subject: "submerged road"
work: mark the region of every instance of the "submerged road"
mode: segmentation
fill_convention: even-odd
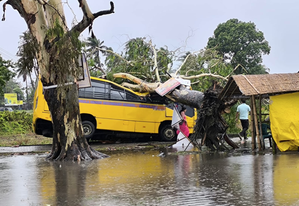
[[[97,150],[102,151],[126,150],[135,149],[153,148],[166,147],[174,143],[175,142],[166,142],[148,141],[150,142],[145,142],[125,143],[108,143],[104,144],[99,142],[92,142],[91,141],[90,146]],[[3,154],[23,154],[21,155],[28,153],[42,153],[49,152],[51,151],[51,147],[52,145],[48,144],[50,145],[43,145],[27,146],[7,147],[0,147],[0,155]]]
[[[95,141],[90,143],[90,146],[94,148],[96,150],[103,152],[108,151],[123,150],[146,149],[146,148],[151,149],[156,149],[168,147],[175,143],[176,142],[170,142],[148,141],[144,141],[125,143],[112,143],[108,141],[106,142]],[[22,155],[28,153],[46,153],[51,151],[51,146],[50,144],[48,145],[37,145],[29,146],[7,147],[0,147],[0,155],[3,154],[20,154]],[[241,142],[239,138],[237,137],[233,137],[235,138],[230,138],[232,141],[236,143],[239,147],[238,149],[234,150],[235,152],[246,153],[250,153],[251,151],[251,141]],[[271,149],[269,149],[269,141],[268,143],[266,139],[266,149],[267,147],[266,153],[271,152]],[[201,149],[206,152],[206,150],[205,146]],[[228,150],[229,149],[233,149],[231,147],[227,145]]]
[[[258,154],[254,155],[247,153],[227,153],[223,152],[209,153],[173,154],[170,148],[168,155],[161,156],[159,150],[129,150],[109,153],[110,158],[100,160],[76,162],[45,161],[46,154],[0,156],[0,199],[1,205],[54,205],[61,206],[68,205],[77,206],[88,205],[95,206],[102,205],[109,206],[120,205],[127,206],[136,205],[140,206],[181,205],[203,205],[207,206],[222,205],[228,206],[237,205],[251,205],[256,206],[267,205],[298,205],[299,178],[298,173],[299,158],[297,154],[262,155]],[[42,148],[50,149],[50,145]],[[133,142],[132,146],[138,144]]]

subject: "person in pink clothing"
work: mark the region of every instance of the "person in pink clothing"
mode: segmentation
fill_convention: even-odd
[[[185,115],[187,108],[183,106],[179,111],[180,114],[183,119],[184,120],[180,123],[178,124],[179,128],[177,131],[178,136],[177,137],[177,142],[173,145],[171,146],[174,148],[178,151],[190,151],[192,150],[194,146],[192,142],[190,141],[188,137],[189,137],[189,129],[186,120],[186,115]]]
[[[180,110],[180,112],[179,112],[181,116],[183,119],[183,120],[179,125],[180,131],[178,130],[177,129],[177,134],[179,134],[181,130],[181,132],[182,132],[185,137],[189,137],[189,130],[186,120],[186,116],[185,114],[187,109],[184,107],[183,106]],[[179,139],[179,136],[178,137]]]

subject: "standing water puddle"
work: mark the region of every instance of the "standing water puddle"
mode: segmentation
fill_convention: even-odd
[[[296,154],[280,155],[251,155],[233,156],[222,153],[204,154],[170,155],[161,158],[158,151],[151,151],[141,152],[127,151],[123,153],[113,153],[110,158],[87,162],[73,163],[47,162],[44,155],[8,156],[0,156],[0,199],[1,205],[100,205],[108,206],[123,205],[299,205],[299,176],[297,175],[299,163],[299,159]]]

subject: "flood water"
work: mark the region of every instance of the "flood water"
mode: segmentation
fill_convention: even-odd
[[[221,153],[205,154],[170,155],[163,157],[159,157],[159,151],[132,151],[112,154],[110,158],[88,162],[74,163],[47,162],[44,155],[36,155],[0,157],[0,205],[7,205],[101,205],[106,206],[125,205],[232,205],[299,205],[299,200],[299,161],[298,154],[269,155],[237,155]]]

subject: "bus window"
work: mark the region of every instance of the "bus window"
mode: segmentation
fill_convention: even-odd
[[[110,93],[111,96],[110,97],[111,100],[120,100],[136,102],[145,102],[144,97],[139,96],[132,93],[131,92],[124,89],[113,84],[111,84]]]
[[[187,109],[185,114],[187,115],[185,116],[193,117],[195,115],[194,112],[194,108],[190,107],[191,106],[186,106]]]
[[[80,88],[79,91],[79,98],[84,98],[101,99],[109,99],[109,93],[108,87],[109,85],[103,82],[93,81],[92,82],[92,87],[86,88]]]
[[[108,84],[104,82],[96,81],[92,81],[92,88],[94,88],[94,98],[97,99],[109,99],[109,84]]]
[[[156,93],[151,93],[147,96],[148,102],[148,103],[152,103],[163,104],[167,104],[165,105],[169,104],[169,100],[165,97],[163,97]]]
[[[126,100],[126,96],[124,91],[125,90],[112,84],[109,86],[111,86],[110,91],[110,99],[113,100]]]
[[[126,91],[126,99],[133,102],[145,102],[145,97],[142,97],[134,94],[128,91]]]

